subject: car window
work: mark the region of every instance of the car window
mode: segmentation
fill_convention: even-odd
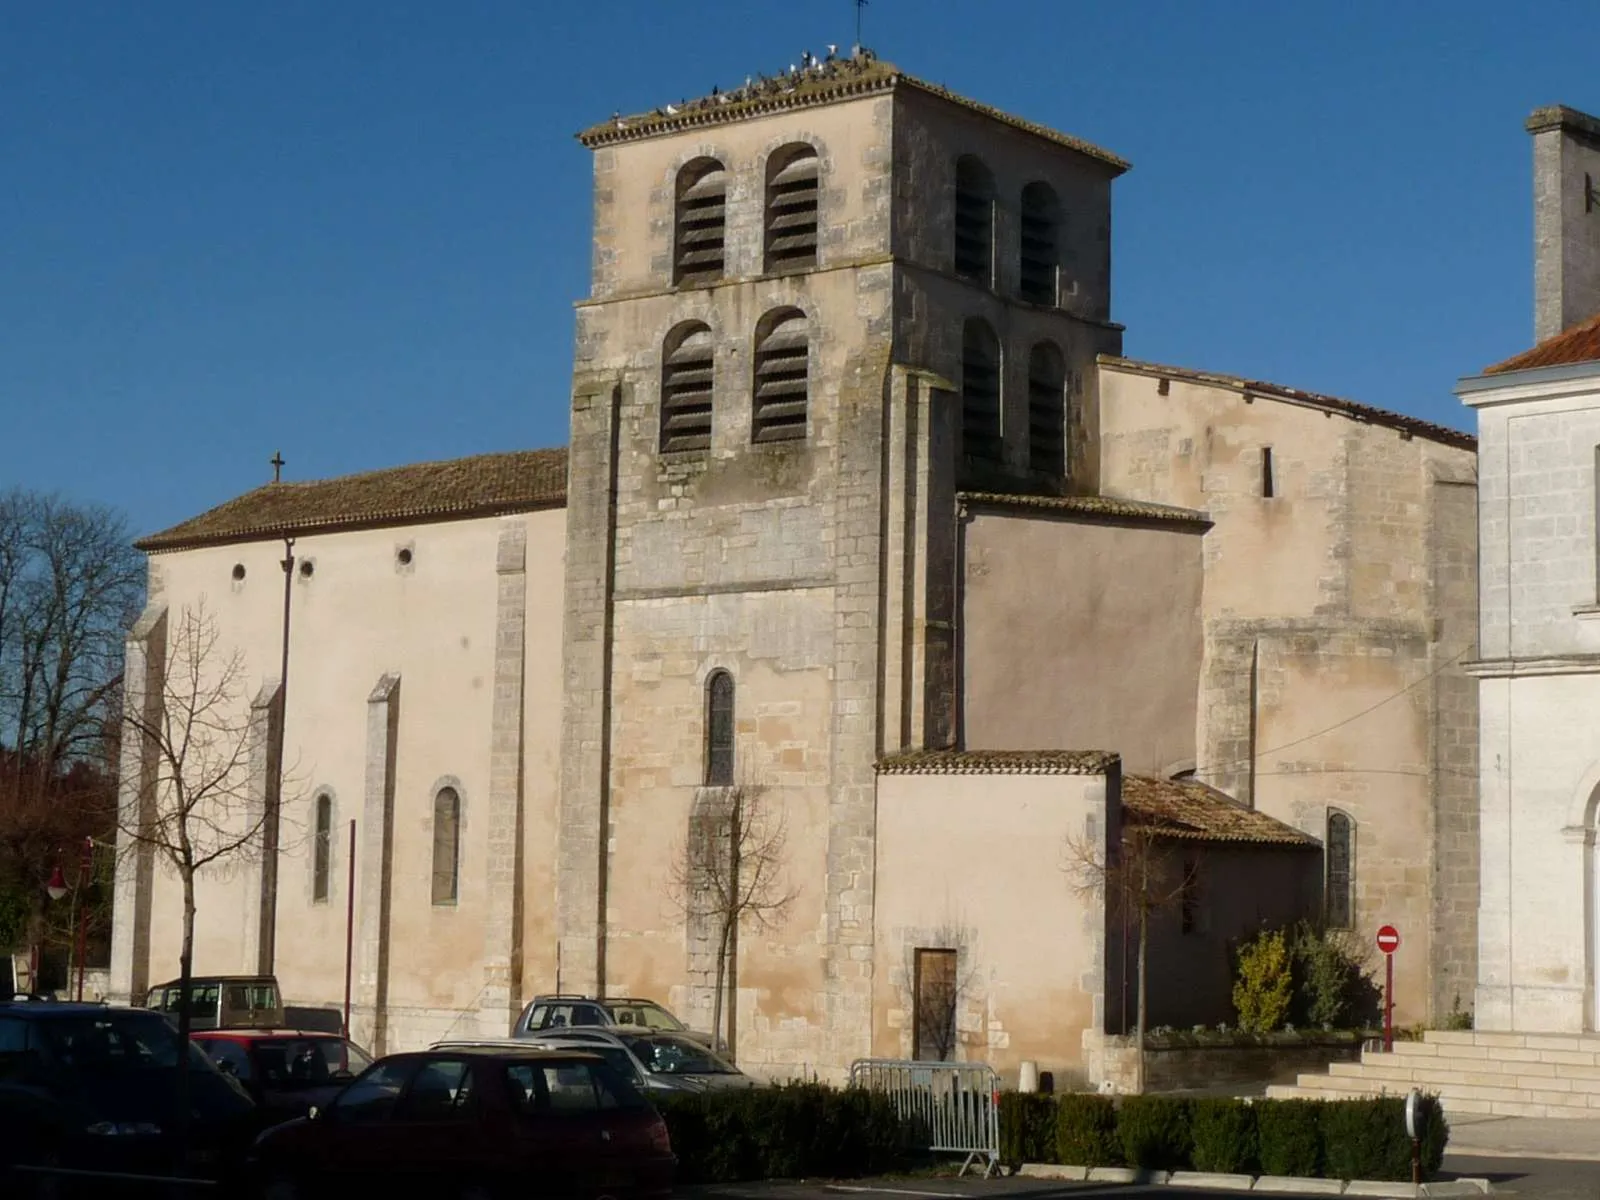
[[[419,1069],[395,1114],[395,1121],[431,1122],[470,1119],[473,1114],[473,1093],[470,1063],[457,1059],[427,1060]]]
[[[609,1024],[603,1012],[598,1006],[590,1004],[579,1004],[573,1006],[571,1024],[578,1026],[594,1026]]]
[[[271,1084],[291,1086],[321,1086],[332,1082],[341,1062],[341,1041],[331,1038],[283,1038],[261,1039],[255,1045],[255,1056],[263,1081]]]
[[[648,1037],[631,1037],[625,1040],[628,1047],[649,1072],[659,1074],[738,1074],[737,1069],[698,1043],[688,1038],[660,1034]]]
[[[313,1044],[322,1055],[330,1075],[336,1075],[341,1072],[352,1074],[359,1074],[372,1064],[373,1059],[353,1043],[339,1038],[312,1039]]]
[[[14,1018],[0,1018],[0,1054],[18,1054],[26,1052],[29,1040],[26,1021]]]
[[[508,1090],[515,1108],[527,1115],[577,1115],[595,1113],[605,1109],[646,1107],[646,1102],[634,1086],[604,1065],[588,1062],[543,1062],[539,1063],[513,1063],[506,1067]]]
[[[610,1005],[612,1016],[617,1024],[647,1030],[679,1031],[687,1028],[666,1010],[657,1005],[646,1003],[631,1003],[623,1005],[616,1004]]]
[[[330,1110],[338,1120],[350,1123],[372,1123],[384,1121],[395,1108],[405,1084],[417,1066],[417,1060],[406,1060],[379,1063],[347,1087],[332,1103]]]
[[[197,1042],[219,1067],[226,1066],[241,1083],[250,1083],[253,1079],[253,1073],[249,1055],[245,1047],[234,1041],[226,1039],[201,1039]]]
[[[133,1012],[107,1012],[102,1014],[75,1016],[55,1016],[39,1022],[39,1035],[46,1043],[55,1059],[68,1069],[99,1071],[174,1066],[178,1063],[178,1038],[173,1025],[158,1015]],[[206,1066],[209,1061],[197,1045],[190,1043],[191,1060]]]

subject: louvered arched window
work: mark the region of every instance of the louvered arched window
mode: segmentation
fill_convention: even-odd
[[[709,450],[711,437],[714,364],[714,350],[710,329],[701,322],[691,322],[676,327],[664,342],[661,383],[660,448],[666,452]]]
[[[1059,204],[1054,189],[1042,182],[1033,182],[1023,188],[1020,210],[1020,238],[1019,291],[1022,299],[1032,303],[1055,306],[1058,300],[1059,229],[1060,221]]]
[[[448,905],[457,903],[459,888],[459,852],[461,805],[459,794],[455,788],[446,786],[439,789],[434,796],[432,872],[432,903],[436,905]]]
[[[733,677],[726,670],[716,670],[707,679],[706,758],[705,781],[708,786],[732,786],[734,779],[735,722],[734,715],[735,691]]]
[[[1352,927],[1354,911],[1354,884],[1353,861],[1355,828],[1353,820],[1345,813],[1335,810],[1328,810],[1325,848],[1326,862],[1325,917],[1327,925],[1332,928],[1347,929]]]
[[[808,338],[805,315],[795,309],[783,309],[767,315],[758,325],[755,345],[752,438],[757,443],[805,439],[807,432],[808,390]]]
[[[1063,356],[1054,343],[1042,342],[1035,345],[1030,353],[1028,378],[1029,424],[1029,465],[1031,470],[1058,476],[1065,475],[1065,435],[1066,431],[1065,372]]]
[[[1000,350],[998,340],[991,326],[980,318],[970,318],[964,324],[961,386],[962,406],[963,451],[968,457],[999,462],[1002,458],[1002,444],[1000,382]]]
[[[724,275],[727,177],[721,161],[701,157],[685,165],[678,173],[676,189],[674,264],[674,284],[708,283],[721,279]]]
[[[955,224],[954,233],[954,269],[958,276],[989,286],[992,280],[993,266],[993,235],[994,185],[992,174],[976,157],[964,156],[956,164]]]
[[[816,150],[809,145],[800,144],[783,148],[768,157],[765,214],[765,271],[773,273],[811,268],[817,264],[819,209],[819,160]]]

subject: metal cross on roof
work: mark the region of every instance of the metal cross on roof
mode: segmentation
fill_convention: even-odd
[[[286,465],[286,461],[281,454],[281,451],[275,451],[273,458],[268,462],[274,468],[274,477],[273,482],[277,483],[281,481],[281,469]]]

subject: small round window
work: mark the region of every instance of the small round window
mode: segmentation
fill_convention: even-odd
[[[315,568],[313,562],[309,560],[303,560],[299,567],[299,572],[302,578],[310,579],[313,576]]]
[[[237,582],[245,580],[246,574],[246,567],[241,563],[237,563],[232,569],[232,579]]]
[[[413,551],[408,547],[400,549],[397,553],[397,561],[402,566],[409,566],[413,560]]]

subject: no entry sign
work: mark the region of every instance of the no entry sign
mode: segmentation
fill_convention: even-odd
[[[1377,948],[1386,955],[1395,953],[1400,946],[1400,936],[1396,928],[1391,925],[1384,925],[1377,931],[1376,942]]]

